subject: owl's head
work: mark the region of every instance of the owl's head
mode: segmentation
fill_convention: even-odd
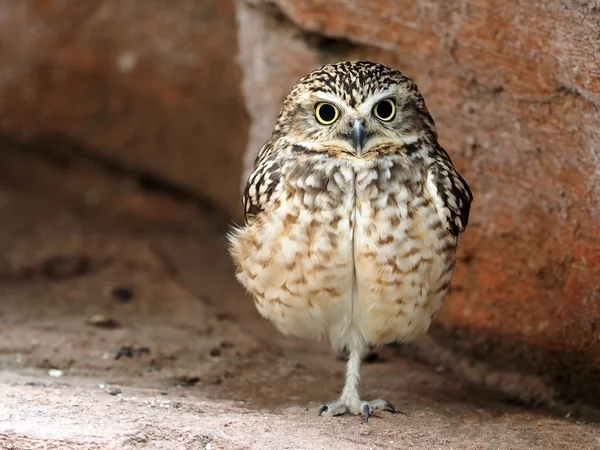
[[[366,61],[341,62],[324,66],[312,72],[298,82],[286,99],[273,133],[308,148],[337,147],[342,152],[361,157],[383,144],[410,144],[420,138],[436,139],[434,123],[415,84],[400,72],[380,64]]]

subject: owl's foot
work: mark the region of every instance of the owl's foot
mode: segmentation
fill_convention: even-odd
[[[343,415],[347,413],[357,415],[363,414],[365,418],[365,423],[368,423],[372,411],[376,410],[387,411],[393,413],[398,412],[393,405],[393,404],[386,400],[380,399],[373,400],[368,402],[359,400],[349,401],[342,399],[335,402],[323,405],[318,411],[318,415],[335,416]]]

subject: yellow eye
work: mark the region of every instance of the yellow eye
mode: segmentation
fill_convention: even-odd
[[[321,124],[326,125],[330,125],[336,121],[339,116],[339,112],[337,108],[333,105],[329,103],[321,102],[316,105],[315,115],[317,119]]]
[[[375,116],[379,119],[383,121],[390,121],[394,118],[396,111],[396,107],[395,103],[393,99],[386,99],[376,104],[373,110]]]

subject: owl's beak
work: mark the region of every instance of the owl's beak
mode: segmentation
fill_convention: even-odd
[[[365,142],[367,138],[367,133],[364,127],[364,120],[355,120],[352,130],[350,134],[350,139],[354,146],[356,151],[356,155],[360,157],[362,154],[362,150],[364,146]]]

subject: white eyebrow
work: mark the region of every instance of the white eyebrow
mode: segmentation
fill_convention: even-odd
[[[318,101],[328,102],[333,104],[338,105],[342,102],[342,99],[337,95],[324,92],[313,92],[311,93],[303,93],[300,97],[301,101],[312,100],[316,99],[318,103]]]
[[[375,104],[384,99],[392,97],[396,90],[396,86],[390,86],[390,87],[373,95],[365,102],[360,105],[356,110],[361,114],[369,114]],[[351,109],[338,95],[325,92],[314,92],[309,94],[307,93],[303,95],[304,99],[311,98],[315,98],[319,101],[329,102],[345,109]]]
[[[343,101],[342,100],[338,95],[326,93],[327,92],[318,92],[314,94],[319,100],[329,102],[334,104],[338,104]]]
[[[363,103],[358,107],[358,111],[363,114],[367,114],[371,111],[375,104],[386,98],[391,98],[396,91],[395,86],[392,86],[374,95],[369,98]]]
[[[324,92],[314,92],[311,94],[305,94],[303,99],[309,99],[316,100],[316,103],[323,102],[330,103],[337,106],[340,112],[348,113],[352,114],[352,108],[344,102],[342,98],[336,94],[332,94]]]

